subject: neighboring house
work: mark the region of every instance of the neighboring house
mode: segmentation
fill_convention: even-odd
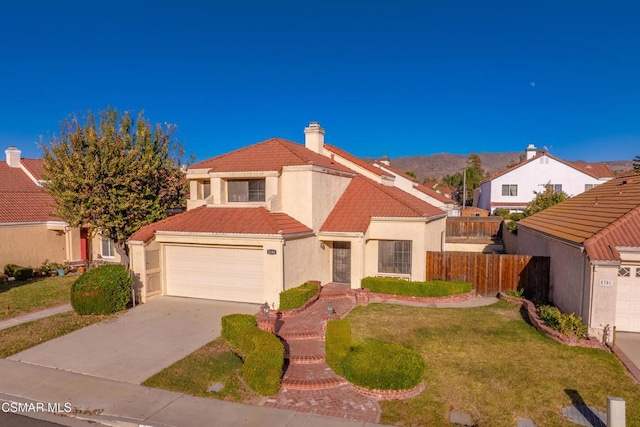
[[[557,191],[563,191],[570,196],[574,196],[605,182],[611,179],[614,175],[607,165],[602,163],[568,162],[560,159],[544,151],[538,151],[531,143],[526,150],[526,159],[520,163],[483,180],[474,192],[474,206],[493,212],[498,208],[508,209],[512,212],[522,212],[535,197],[534,192],[544,191],[544,185],[549,184]]]
[[[461,210],[460,215],[462,217],[488,217],[490,213],[486,210],[480,208],[474,207],[466,207],[465,209]]]
[[[428,181],[430,182],[425,182],[424,185],[442,195],[450,199],[452,199],[453,195],[453,191],[450,186],[443,185],[439,183],[436,181]]]
[[[550,285],[550,299],[563,311],[581,316],[592,334],[602,337],[604,329],[608,326],[611,330],[640,332],[640,172],[631,172],[615,178],[590,190],[518,222],[518,253],[551,257]]]
[[[445,211],[449,216],[455,211],[455,202],[451,199],[439,193],[425,185],[421,184],[414,178],[390,166],[388,158],[378,161],[374,161],[373,166],[388,174],[394,176],[394,185],[406,192],[424,201]]]
[[[159,294],[258,303],[278,304],[279,293],[310,280],[350,284],[351,288],[359,288],[361,279],[367,276],[391,276],[423,281],[425,274],[426,250],[442,250],[445,227],[445,212],[393,185],[396,177],[324,142],[324,129],[313,121],[305,130],[305,144],[274,138],[195,164],[185,172],[191,190],[186,212],[141,228],[129,241],[131,263],[142,301]]]
[[[69,227],[68,223],[53,215],[55,201],[44,191],[42,177],[44,172],[42,159],[21,159],[21,151],[12,145],[5,151],[6,161],[0,163],[0,268],[9,263],[25,266],[37,267],[46,262],[66,262],[81,263],[87,260],[89,252],[93,250],[94,258],[98,256],[107,261],[118,261],[119,259],[110,240],[98,237],[91,241],[87,237],[86,230]]]

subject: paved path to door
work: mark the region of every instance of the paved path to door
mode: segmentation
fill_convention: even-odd
[[[258,310],[258,305],[172,297],[160,297],[138,306],[115,318],[82,329],[12,356],[8,359],[135,384],[139,384],[151,376],[191,353],[220,335],[222,316],[234,313],[255,314]]]

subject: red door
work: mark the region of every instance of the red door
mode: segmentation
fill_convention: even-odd
[[[89,244],[88,234],[88,230],[84,228],[83,228],[79,231],[81,232],[80,237],[81,260],[86,261],[88,260],[89,250],[88,244]]]

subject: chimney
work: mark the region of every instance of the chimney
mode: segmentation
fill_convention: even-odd
[[[526,148],[525,152],[526,154],[526,160],[530,160],[531,158],[535,157],[537,153],[537,149],[533,144],[529,144]]]
[[[323,154],[324,138],[325,130],[321,128],[319,122],[310,122],[308,127],[304,128],[305,138],[305,147],[319,154]]]
[[[6,162],[9,167],[16,168],[21,168],[21,151],[17,149],[18,148],[14,146],[10,146],[5,150],[6,158]]]
[[[383,155],[380,160],[380,163],[386,165],[386,166],[390,166],[390,164],[389,157],[387,155]]]

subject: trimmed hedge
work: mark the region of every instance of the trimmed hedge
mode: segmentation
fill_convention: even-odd
[[[20,268],[21,267],[15,264],[8,264],[4,266],[4,274],[5,274],[10,277],[14,277],[14,273],[16,269]]]
[[[318,285],[315,283],[311,283],[307,282],[297,287],[289,289],[280,293],[279,310],[289,310],[301,307],[310,299],[318,294]]]
[[[421,382],[424,376],[425,367],[424,360],[416,351],[396,344],[379,341],[371,340],[358,344],[345,356],[341,363],[345,378],[352,383],[369,389],[388,390],[400,390],[413,388]]]
[[[344,376],[344,374],[341,363],[344,358],[353,348],[353,342],[351,333],[350,322],[348,319],[342,319],[338,320],[330,320],[327,325],[325,344],[325,355],[326,363],[339,375]]]
[[[336,373],[344,377],[353,384],[370,389],[385,390],[401,390],[413,388],[421,382],[424,376],[425,364],[420,354],[413,350],[396,344],[373,340],[369,340],[362,343],[356,343],[352,341],[350,322],[348,319],[328,321],[325,344],[326,362]]]
[[[27,267],[19,267],[14,270],[13,275],[15,279],[21,281],[30,279],[34,277],[34,272],[33,268]]]
[[[7,282],[8,280],[8,276],[5,274],[0,273],[0,284],[8,283]]]
[[[71,288],[71,302],[72,306],[77,313],[81,315],[96,314],[111,314],[125,309],[130,300],[132,281],[126,269],[123,265],[103,265],[90,270],[79,277],[74,283]]]
[[[222,335],[232,348],[243,360],[242,374],[245,381],[251,389],[264,396],[276,394],[280,388],[284,362],[284,346],[276,336],[259,329],[256,324],[256,320],[254,316],[242,314],[233,314],[222,317]]]
[[[407,281],[395,278],[364,277],[361,282],[361,287],[370,289],[371,292],[398,295],[421,297],[441,297],[471,292],[473,288],[471,283],[465,282],[456,282],[436,281],[427,282]]]

